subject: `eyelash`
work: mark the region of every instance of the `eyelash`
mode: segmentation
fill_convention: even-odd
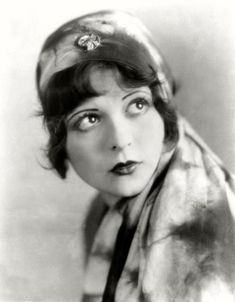
[[[151,105],[150,101],[146,100],[148,99],[142,98],[137,98],[130,102],[127,108],[130,108],[131,106],[131,105],[135,104],[137,109],[137,104],[140,104],[144,106],[142,108],[138,108],[138,112],[130,114],[133,115],[138,115],[142,113],[145,113],[147,110]]]
[[[94,117],[98,120],[100,120],[100,116],[97,114],[93,112],[87,112],[77,118],[75,122],[74,123],[73,122],[71,126],[73,130],[78,130],[82,132],[85,132],[89,130],[91,126],[86,129],[82,129],[81,126],[82,122],[84,122],[86,118],[90,119],[90,118]]]
[[[101,118],[99,114],[92,112],[87,112],[82,115],[78,116],[78,117],[75,122],[71,123],[71,126],[70,126],[72,130],[77,130],[82,132],[86,132],[90,130],[90,128],[93,128],[96,124],[100,122]],[[150,101],[147,100],[147,99],[140,97],[142,98],[137,98],[130,102],[127,107],[126,112],[131,116],[137,116],[142,114],[146,112],[151,105]],[[84,122],[86,118],[91,119],[89,118],[95,117],[96,121],[94,124],[89,124],[91,125],[83,129],[82,129],[81,125],[83,121]],[[138,111],[134,112],[136,111],[132,111],[131,113],[130,108],[131,110],[133,105],[136,105],[136,108],[133,109]],[[144,106],[141,108],[137,108],[137,105],[140,104]]]

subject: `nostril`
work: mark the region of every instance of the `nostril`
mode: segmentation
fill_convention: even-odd
[[[131,146],[131,143],[130,142],[126,144],[121,146],[113,145],[111,148],[112,151],[116,151],[117,149],[122,150],[126,148],[127,147]]]

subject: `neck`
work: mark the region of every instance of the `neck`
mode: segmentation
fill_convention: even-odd
[[[110,194],[109,193],[101,192],[101,197],[104,202],[110,207],[114,206],[121,198],[121,197]]]

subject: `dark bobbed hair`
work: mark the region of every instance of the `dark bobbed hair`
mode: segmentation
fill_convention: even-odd
[[[92,68],[96,67],[113,70],[118,84],[123,87],[135,87],[148,86],[151,90],[155,108],[163,119],[165,131],[164,143],[173,147],[178,140],[178,135],[177,116],[175,108],[170,100],[164,100],[160,92],[161,84],[158,80],[155,72],[151,68],[151,72],[145,73],[120,63],[99,61],[90,61],[78,64],[54,74],[49,81],[45,90],[42,93],[39,88],[40,74],[40,70],[39,65],[37,68],[36,79],[39,97],[42,109],[39,114],[43,117],[43,122],[49,133],[49,138],[46,151],[46,155],[51,165],[50,168],[57,171],[61,178],[66,178],[66,174],[68,167],[66,148],[66,143],[67,131],[65,121],[66,116],[72,112],[76,107],[85,102],[87,98],[99,96],[99,93],[92,87],[89,76]],[[173,80],[172,89],[173,96],[176,92],[176,86]]]

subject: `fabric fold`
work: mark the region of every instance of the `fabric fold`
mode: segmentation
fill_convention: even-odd
[[[116,285],[114,302],[134,302],[139,301],[158,302],[214,302],[217,297],[224,297],[229,301],[234,301],[235,293],[235,273],[234,269],[235,257],[235,219],[232,207],[235,203],[234,190],[234,178],[226,170],[217,158],[191,128],[183,118],[179,118],[180,139],[176,147],[170,154],[162,156],[159,166],[149,184],[139,196],[127,201],[124,205],[128,211],[129,226],[135,226],[135,230],[120,277]],[[118,231],[123,220],[122,215],[113,207],[105,216],[96,236],[89,264],[85,290],[84,301],[101,301],[107,280],[109,270],[115,260],[110,253],[104,264],[103,257],[114,247]],[[159,175],[164,171],[166,172],[160,180]],[[118,254],[124,252],[116,248]],[[96,285],[92,284],[96,279]]]

